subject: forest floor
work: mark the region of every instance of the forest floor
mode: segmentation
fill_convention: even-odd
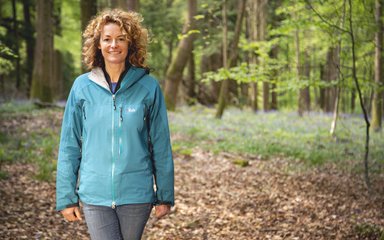
[[[224,152],[216,154],[197,147],[189,154],[175,154],[175,190],[176,204],[170,215],[163,219],[157,220],[151,215],[143,239],[294,239],[384,239],[384,177],[378,174],[372,177],[372,194],[367,193],[361,174],[342,171],[331,164],[310,168],[300,167],[300,163],[280,157],[276,157],[265,160],[253,155],[241,155]],[[0,181],[0,239],[89,239],[84,221],[72,223],[65,222],[59,213],[55,211],[55,183],[36,180],[37,166],[27,162],[6,163],[1,166],[1,170],[7,174]],[[24,125],[27,135],[31,128],[51,126],[51,119],[41,116],[31,117],[15,118],[5,123],[0,121],[0,127],[10,129]],[[243,167],[233,163],[241,159],[246,160],[247,164]],[[172,135],[173,140],[183,136]],[[61,115],[55,117],[60,122]],[[35,122],[35,126],[25,127]]]

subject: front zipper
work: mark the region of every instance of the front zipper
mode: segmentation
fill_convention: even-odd
[[[115,165],[115,161],[114,144],[114,137],[115,133],[114,124],[114,118],[116,107],[116,105],[115,94],[112,94],[113,105],[112,118],[112,177],[112,208],[114,209],[116,205],[115,200],[114,180]]]
[[[120,107],[120,111],[119,132],[120,133],[119,136],[119,142],[118,155],[118,159],[121,159],[121,150],[122,142],[122,138],[121,133],[122,135],[122,128],[121,130],[123,119],[123,115],[122,110],[123,112],[123,107]]]
[[[85,106],[82,107],[83,117],[85,121],[86,119]]]

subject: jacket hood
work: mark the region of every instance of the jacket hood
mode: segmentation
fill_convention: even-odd
[[[131,66],[122,81],[121,84],[120,89],[124,89],[128,88],[137,82],[144,76],[148,73],[146,69]],[[106,79],[103,70],[99,67],[97,67],[92,69],[88,76],[90,80],[109,91],[110,91],[110,89],[108,83]]]

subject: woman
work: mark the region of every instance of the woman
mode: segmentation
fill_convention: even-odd
[[[147,30],[140,25],[141,19],[138,14],[119,10],[106,10],[91,20],[84,33],[83,57],[85,63],[91,71],[80,76],[74,82],[67,101],[63,119],[58,160],[56,190],[57,208],[68,221],[82,220],[78,202],[82,203],[86,222],[92,239],[140,239],[153,205],[155,205],[155,214],[159,219],[170,212],[170,208],[174,203],[174,173],[167,115],[163,96],[158,83],[149,73],[145,63],[147,50]]]

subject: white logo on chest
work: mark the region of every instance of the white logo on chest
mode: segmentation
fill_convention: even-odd
[[[132,107],[128,107],[127,112],[131,113],[136,112],[136,109]]]

